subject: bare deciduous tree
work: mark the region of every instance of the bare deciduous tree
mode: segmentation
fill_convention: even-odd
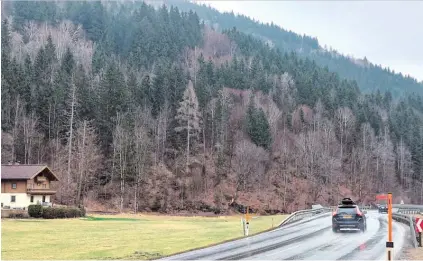
[[[72,83],[72,91],[70,103],[70,111],[69,128],[68,147],[68,160],[67,167],[68,165],[67,172],[67,177],[66,179],[68,183],[69,185],[71,181],[71,170],[72,150],[72,143],[73,135],[74,119],[75,115],[76,99],[76,85]]]
[[[124,120],[124,115],[118,114],[116,118],[116,125],[115,129],[113,133],[113,143],[114,153],[115,153],[114,157],[117,161],[117,165],[116,167],[118,171],[120,180],[120,198],[119,207],[120,211],[123,211],[126,182],[127,171],[129,162],[129,150],[131,134],[125,127]]]
[[[22,63],[27,54],[29,55],[32,61],[34,61],[38,51],[42,47],[47,43],[48,36],[51,35],[54,46],[55,44],[56,56],[60,62],[68,47],[72,52],[77,63],[82,65],[87,72],[91,71],[92,58],[94,53],[95,46],[92,42],[85,39],[83,35],[83,30],[81,25],[74,25],[71,21],[65,20],[55,27],[46,23],[38,24],[33,21],[29,21],[24,25],[23,35],[17,32],[11,32],[12,40],[12,56]],[[25,38],[27,39],[26,43],[22,40]]]
[[[238,190],[247,191],[247,187],[254,187],[260,189],[263,180],[263,176],[265,171],[265,164],[268,159],[268,153],[262,148],[257,146],[251,142],[245,139],[243,139],[235,145],[235,157],[236,159],[234,163],[236,171],[238,178],[237,182],[238,184]]]
[[[32,151],[34,139],[38,136],[37,133],[36,128],[38,123],[38,119],[36,118],[34,113],[29,116],[24,116],[22,122],[23,128],[24,150],[24,161],[27,165],[31,163],[32,155]]]
[[[84,191],[83,187],[88,185],[89,181],[98,171],[101,167],[102,163],[102,155],[100,149],[98,145],[97,139],[94,128],[89,125],[87,121],[83,121],[82,125],[76,129],[74,154],[75,156],[74,160],[77,172],[75,179],[77,185],[76,198],[76,205],[80,205],[82,202],[83,191]]]
[[[231,42],[227,35],[218,32],[208,27],[206,27],[204,33],[205,43],[203,49],[204,47],[205,54],[206,56],[217,57],[217,58],[223,56],[227,55],[231,55],[233,52],[233,48],[235,48],[234,44]]]
[[[16,99],[16,104],[14,108],[14,119],[12,129],[12,139],[13,143],[12,150],[12,162],[16,162],[16,153],[18,145],[18,137],[22,119],[23,113],[23,109],[24,107],[19,95],[18,95]]]
[[[136,179],[135,177],[134,198],[134,211],[137,212],[138,210],[138,200],[140,191],[141,183],[146,180],[145,176],[147,172],[148,166],[148,157],[149,153],[150,139],[148,135],[149,123],[151,120],[151,115],[149,110],[142,110],[138,108],[135,114],[134,131],[134,162],[135,171]]]
[[[354,116],[352,112],[349,108],[345,107],[341,108],[339,108],[336,112],[336,116],[338,129],[339,133],[339,137],[341,145],[340,151],[340,155],[341,165],[344,158],[344,146],[347,141],[349,137],[350,131],[355,121]]]
[[[403,139],[401,138],[399,143],[397,146],[397,167],[401,186],[406,189],[409,189],[413,172],[411,156],[410,152],[404,143]]]
[[[156,120],[155,128],[156,146],[155,144],[156,150],[154,163],[157,167],[157,163],[158,164],[164,160],[164,155],[166,147],[167,133],[168,128],[169,124],[170,108],[167,100],[166,100],[164,105],[160,111],[158,116]]]
[[[180,133],[183,132],[186,136],[186,166],[188,167],[189,163],[190,153],[190,148],[193,147],[193,142],[198,139],[198,135],[201,130],[201,115],[199,111],[199,106],[198,101],[193,85],[192,81],[189,81],[188,86],[184,92],[182,101],[180,102],[180,106],[177,111],[176,119],[180,125],[174,129],[175,131]]]

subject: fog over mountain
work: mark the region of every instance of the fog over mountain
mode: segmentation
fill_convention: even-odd
[[[219,10],[247,15],[262,22],[272,22],[288,30],[318,38],[320,44],[330,46],[341,53],[359,58],[367,57],[369,61],[383,66],[387,66],[396,71],[415,78],[419,81],[423,81],[423,26],[417,26],[423,24],[423,1],[354,1],[246,1],[241,4],[237,1],[197,1],[197,3],[203,3]]]

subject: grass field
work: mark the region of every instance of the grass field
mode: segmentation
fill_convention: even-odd
[[[117,216],[91,216],[79,219],[37,220],[33,219],[23,220],[2,219],[2,259],[14,260],[57,259],[149,259],[197,248],[243,236],[240,216],[218,217],[186,217],[139,215],[119,215]],[[278,215],[276,216],[265,216],[254,218],[250,223],[250,235],[269,229],[282,221],[286,216]]]

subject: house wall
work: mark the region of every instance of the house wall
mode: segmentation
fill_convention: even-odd
[[[1,181],[2,186],[1,188],[1,192],[4,193],[26,193],[27,189],[27,185],[26,180],[8,180],[4,181]],[[16,189],[13,189],[12,186],[13,183],[17,184]]]
[[[33,204],[41,203],[42,201],[43,196],[41,195],[33,195],[34,199],[33,197],[33,202],[31,203],[30,200],[31,196],[29,194],[28,196],[28,200],[30,203],[28,204]],[[50,195],[45,195],[45,202],[51,202],[51,200]]]
[[[33,195],[33,200],[32,204],[30,201],[32,196],[25,193],[1,193],[1,199],[2,207],[8,206],[13,209],[14,208],[26,208],[30,205],[33,204],[37,204],[39,201],[41,204],[43,196],[41,195]],[[45,195],[45,202],[51,202],[50,199],[51,201],[50,195]],[[11,202],[11,197],[13,194],[16,198],[16,202]]]

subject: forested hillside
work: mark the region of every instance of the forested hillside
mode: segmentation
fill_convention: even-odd
[[[285,30],[274,24],[266,24],[260,23],[242,15],[238,16],[231,13],[220,13],[215,9],[202,5],[198,5],[187,1],[177,0],[166,0],[163,2],[176,5],[184,11],[194,10],[205,23],[219,30],[226,30],[235,27],[240,31],[254,36],[267,42],[271,45],[288,52],[295,51],[302,58],[308,58],[315,61],[319,65],[323,67],[327,66],[330,71],[337,72],[341,77],[352,80],[355,80],[362,91],[369,93],[379,90],[383,92],[390,91],[394,97],[398,97],[408,94],[417,93],[423,96],[423,83],[419,83],[415,79],[389,69],[383,68],[379,65],[371,63],[365,57],[361,58],[346,57],[335,50],[323,48],[315,38]]]
[[[242,205],[263,212],[292,211],[315,203],[335,204],[341,196],[353,196],[360,202],[374,199],[374,193],[391,191],[405,200],[423,202],[423,105],[421,96],[411,95],[394,102],[391,92],[361,93],[357,84],[292,52],[270,47],[256,38],[233,28],[219,32],[202,23],[195,12],[182,12],[174,6],[163,6],[157,9],[140,2],[18,2],[4,2],[2,18],[2,162],[47,163],[60,178],[56,202],[64,204],[83,204],[92,209],[111,209],[145,211],[212,211],[218,213],[236,210]]]

